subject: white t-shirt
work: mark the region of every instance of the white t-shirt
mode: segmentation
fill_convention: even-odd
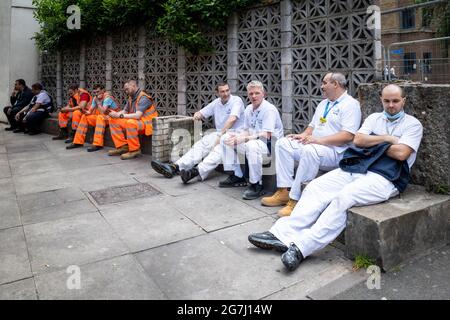
[[[392,135],[399,138],[399,144],[404,144],[412,148],[414,151],[407,160],[409,167],[411,168],[416,158],[417,153],[422,138],[423,130],[422,124],[414,117],[407,114],[402,118],[392,122],[385,117],[383,113],[373,113],[367,117],[362,126],[358,131],[360,133],[370,135],[370,134],[381,135]]]
[[[273,137],[280,139],[284,134],[282,121],[278,109],[273,105],[264,99],[260,106],[255,110],[253,110],[253,104],[248,105],[245,111],[245,115],[244,130],[248,130],[251,134],[263,132],[271,132]]]
[[[361,122],[361,110],[359,102],[346,92],[333,102],[332,102],[327,99],[321,101],[317,107],[312,120],[309,126],[314,128],[312,135],[314,137],[323,137],[333,135],[341,131],[346,131],[355,134],[360,126]],[[352,144],[346,144],[342,146],[331,146],[338,154],[343,152]],[[326,118],[326,123],[321,123],[320,118],[324,117],[327,105],[329,105],[329,111],[325,118]]]
[[[229,99],[226,104],[222,104],[220,97],[216,99],[200,110],[200,113],[206,118],[214,116],[215,127],[218,131],[222,130],[226,122],[230,116],[234,116],[238,117],[231,129],[235,130],[239,129],[243,126],[244,104],[241,98],[236,96],[231,95]]]

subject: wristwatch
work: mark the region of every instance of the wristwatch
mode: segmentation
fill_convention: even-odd
[[[120,118],[124,118],[124,114],[120,114],[119,118],[120,116]]]

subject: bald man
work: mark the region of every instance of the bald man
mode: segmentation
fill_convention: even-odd
[[[383,89],[381,99],[384,108],[383,112],[371,114],[365,121],[355,136],[354,143],[357,148],[350,148],[345,152],[343,160],[339,164],[340,168],[334,170],[314,180],[308,184],[290,217],[281,217],[269,231],[249,235],[249,241],[256,246],[265,249],[274,249],[284,253],[281,257],[282,262],[288,270],[295,270],[306,257],[323,248],[337,238],[346,226],[347,210],[354,206],[370,205],[385,201],[403,191],[409,180],[409,170],[413,165],[421,141],[423,129],[421,123],[412,116],[405,114],[404,107],[406,99],[403,91],[398,85],[388,85]],[[364,157],[370,149],[373,162],[368,161],[361,156],[361,161],[355,162],[352,157],[357,153],[359,147]]]

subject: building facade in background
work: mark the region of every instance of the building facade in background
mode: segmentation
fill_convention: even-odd
[[[390,69],[394,68],[395,78],[433,83],[450,83],[450,61],[449,57],[450,45],[450,41],[434,41],[416,42],[414,41],[438,38],[436,20],[433,20],[435,6],[412,8],[408,8],[418,3],[414,0],[382,0],[380,3],[382,11],[398,8],[406,8],[399,11],[382,15],[382,43],[385,50],[385,64],[388,64],[388,48],[390,53]],[[388,46],[394,43],[412,41],[413,43]]]
[[[23,78],[29,86],[38,80],[38,51],[32,38],[39,29],[38,23],[34,20],[33,11],[32,0],[2,0],[0,3],[0,70],[0,106],[2,107],[9,104],[9,97],[13,88],[13,84],[16,79]],[[2,111],[0,114],[0,121],[7,121]]]

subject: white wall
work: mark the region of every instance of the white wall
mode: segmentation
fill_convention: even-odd
[[[0,43],[3,43],[0,47],[0,120],[6,121],[2,111],[4,106],[9,104],[9,97],[13,84],[16,79],[23,78],[29,86],[38,81],[38,51],[32,38],[39,29],[39,24],[33,19],[33,13],[32,0],[2,0],[0,3]]]

